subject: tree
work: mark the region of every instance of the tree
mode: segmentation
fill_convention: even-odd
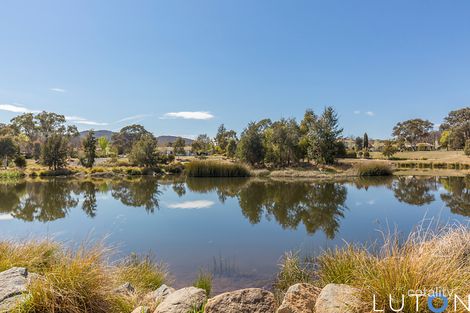
[[[50,168],[50,169],[57,170],[66,166],[67,162],[68,139],[60,134],[55,133],[51,133],[47,138],[44,143],[42,147],[41,153],[41,157],[42,163]]]
[[[66,126],[66,119],[64,115],[53,113],[43,111],[43,112],[37,114],[34,118],[36,121],[38,133],[45,139],[46,139],[53,134],[58,134],[69,138],[78,136],[78,131],[76,126]]]
[[[449,143],[451,135],[451,131],[450,130],[446,130],[441,133],[441,136],[439,140],[440,145],[448,150],[449,148]]]
[[[20,115],[19,115],[11,119],[11,124],[17,133],[23,133],[27,136],[32,140],[35,140],[37,136],[38,130],[37,123],[36,125],[35,117],[33,113],[25,113]]]
[[[231,158],[235,157],[237,148],[237,141],[234,139],[230,139],[226,148],[226,155]]]
[[[440,128],[442,130],[450,130],[452,133],[452,139],[454,148],[462,148],[465,144],[466,140],[470,139],[470,107],[464,108],[452,111],[448,114]]]
[[[184,155],[185,153],[185,148],[186,144],[185,140],[181,137],[178,137],[175,141],[173,145],[174,150],[174,154],[177,155]]]
[[[11,137],[0,137],[0,158],[3,159],[3,165],[5,169],[8,165],[8,160],[9,158],[13,158],[18,152],[18,148]]]
[[[229,141],[233,139],[236,140],[237,138],[236,132],[233,130],[227,130],[224,125],[225,124],[221,124],[218,129],[215,139],[215,143],[217,147],[219,147],[221,152],[226,153],[226,149],[229,142]]]
[[[106,156],[108,155],[109,144],[109,140],[104,136],[103,136],[98,139],[98,144],[100,148],[103,155]]]
[[[470,156],[470,140],[469,138],[466,142],[464,149],[464,151],[465,155]]]
[[[261,123],[250,122],[244,130],[241,135],[240,141],[237,147],[237,154],[240,159],[252,165],[257,165],[262,164],[265,154],[265,149],[263,143],[263,135],[261,129],[264,125],[264,123],[260,124]]]
[[[134,145],[131,150],[129,156],[130,161],[134,164],[145,167],[154,167],[158,162],[157,141],[153,135],[146,134],[141,137]]]
[[[294,119],[282,119],[273,123],[264,131],[264,141],[266,154],[265,155],[265,160],[267,163],[271,163],[277,166],[288,166],[299,161],[300,157],[299,145],[300,135],[300,130],[298,125]]]
[[[304,114],[304,116],[300,124],[299,129],[300,132],[299,147],[300,158],[305,159],[305,157],[309,163],[308,149],[309,147],[309,142],[308,135],[311,128],[313,124],[316,119],[316,115],[312,109],[307,109]]]
[[[90,130],[87,134],[82,143],[83,148],[84,152],[84,156],[80,160],[83,166],[87,167],[88,168],[92,168],[95,162],[96,154],[96,147],[97,141],[94,134],[95,134],[93,130]]]
[[[117,148],[119,154],[127,153],[131,150],[135,143],[141,139],[144,135],[153,136],[150,132],[148,132],[142,125],[134,124],[125,127],[120,130],[119,133],[113,134],[112,139],[113,143]]]
[[[211,139],[206,135],[208,134],[202,134],[197,137],[197,139],[192,143],[191,148],[191,150],[194,154],[199,155],[207,155],[211,153],[212,149],[212,143]]]
[[[363,140],[363,149],[365,149],[367,151],[369,148],[369,138],[367,133],[364,133]]]
[[[326,107],[321,117],[315,119],[309,132],[309,148],[308,152],[311,159],[315,160],[319,164],[330,164],[334,163],[337,150],[337,142],[343,130],[338,125],[338,118],[335,110],[331,107]]]
[[[363,138],[359,137],[356,137],[355,142],[356,149],[357,151],[361,151],[362,150],[364,146],[364,142]]]
[[[430,132],[433,128],[433,123],[427,120],[417,119],[412,119],[406,121],[397,123],[393,130],[393,135],[399,140],[403,140],[411,145],[412,149],[416,151],[416,144],[424,139],[429,136]]]
[[[398,148],[394,145],[393,144],[391,141],[387,140],[384,144],[383,152],[382,152],[385,157],[390,158],[395,154],[398,152]]]

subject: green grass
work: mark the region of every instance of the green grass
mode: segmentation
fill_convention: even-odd
[[[246,177],[250,176],[250,171],[245,165],[241,164],[232,163],[219,161],[201,160],[196,160],[187,164],[185,170],[187,176],[192,177]]]
[[[103,313],[107,312],[126,313],[130,312],[140,304],[141,295],[157,288],[167,280],[168,275],[165,267],[155,262],[153,258],[133,256],[117,262],[109,262],[114,251],[100,244],[90,246],[84,245],[70,249],[56,242],[44,240],[23,242],[5,241],[0,241],[0,271],[17,266],[28,268],[30,273],[36,273],[41,276],[32,280],[28,287],[29,296],[26,302],[20,304],[15,312],[26,313],[44,313],[48,312],[67,313],[81,313],[90,312]],[[135,294],[119,294],[114,291],[117,287],[121,286],[124,281],[129,282],[137,289]]]
[[[200,271],[194,283],[193,284],[194,287],[199,288],[205,290],[207,296],[209,297],[211,293],[212,287],[212,277],[211,273],[200,270]]]
[[[387,164],[379,162],[366,162],[362,163],[358,163],[355,168],[356,171],[358,176],[389,176],[393,174],[391,167]]]
[[[21,178],[25,176],[24,172],[17,170],[0,170],[0,179],[17,179]]]

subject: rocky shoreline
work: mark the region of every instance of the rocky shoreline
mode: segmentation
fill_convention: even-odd
[[[273,293],[264,289],[256,288],[242,289],[224,293],[211,298],[207,298],[205,290],[194,287],[188,287],[176,290],[166,285],[162,285],[156,290],[147,294],[143,301],[146,305],[135,308],[132,313],[245,313],[349,313],[356,312],[362,305],[357,295],[359,290],[348,285],[328,284],[322,289],[306,283],[292,285],[285,294],[282,303],[278,307]],[[0,313],[13,313],[20,304],[28,299],[28,284],[41,276],[28,272],[27,268],[15,267],[0,273]],[[135,292],[134,288],[131,284],[127,283],[113,291],[117,294],[124,294],[132,297]]]

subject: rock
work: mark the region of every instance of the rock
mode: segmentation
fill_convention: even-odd
[[[324,287],[318,296],[315,306],[315,312],[318,313],[352,313],[357,312],[360,307],[362,307],[362,304],[359,298],[359,290],[350,286],[342,284],[329,284]]]
[[[114,290],[115,293],[122,294],[127,294],[127,295],[131,294],[135,292],[135,288],[128,282],[126,282],[126,283],[119,287]]]
[[[149,302],[159,303],[163,301],[167,296],[175,291],[175,289],[164,284],[154,291],[149,293],[144,297],[144,301]]]
[[[27,269],[25,268],[14,267],[6,271],[0,273],[0,313],[10,312],[17,304],[25,299],[25,294],[27,290],[27,286],[29,282]]]
[[[140,306],[138,307],[131,312],[133,313],[150,313],[150,309],[148,307],[144,306]]]
[[[314,311],[316,300],[321,290],[321,289],[314,286],[310,284],[303,283],[299,283],[294,285],[289,288],[285,295],[282,303],[280,307],[278,308],[277,313],[313,313]]]
[[[256,288],[250,288],[248,289],[239,290],[232,292],[228,292],[217,296],[209,300],[206,305],[205,310],[206,313],[274,313],[276,309],[274,296],[272,293],[262,289]]]
[[[180,289],[171,293],[159,304],[154,313],[187,313],[202,306],[206,300],[206,294],[204,290],[199,288],[191,287]]]

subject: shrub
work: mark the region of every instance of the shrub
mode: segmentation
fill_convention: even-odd
[[[14,160],[15,166],[19,168],[25,168],[27,164],[26,158],[22,155],[18,155]]]
[[[209,297],[211,293],[212,287],[212,274],[201,270],[192,286],[205,290],[207,296]]]
[[[465,155],[470,156],[470,139],[466,141],[464,151]]]
[[[356,166],[356,171],[358,176],[388,176],[393,174],[393,172],[390,166],[384,163],[376,162],[369,162],[365,163],[361,163],[357,165]]]
[[[364,151],[363,156],[363,158],[367,159],[370,158],[370,154],[369,151]]]
[[[250,176],[250,170],[244,165],[225,162],[215,161],[201,161],[192,161],[186,165],[186,174],[191,177],[246,177]]]
[[[182,163],[176,162],[177,163],[172,163],[166,166],[165,169],[167,173],[174,174],[179,174],[183,172],[184,170],[184,166]]]
[[[68,176],[73,174],[74,173],[70,170],[66,169],[59,169],[55,170],[51,170],[41,171],[39,172],[39,176],[44,177],[64,176]]]

